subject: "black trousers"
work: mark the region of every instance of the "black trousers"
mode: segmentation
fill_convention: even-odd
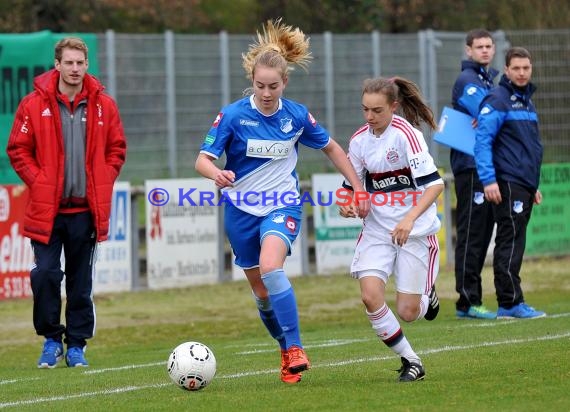
[[[520,273],[526,242],[526,232],[534,202],[534,192],[522,186],[508,182],[498,182],[502,198],[502,202],[498,205],[493,205],[497,229],[495,244],[493,265],[494,269],[494,279],[497,297],[498,305],[507,309],[525,301],[521,287]]]
[[[455,277],[456,281],[456,290],[459,295],[456,305],[457,310],[467,311],[470,306],[478,306],[482,304],[482,284],[481,273],[485,260],[494,225],[492,204],[485,200],[483,187],[478,177],[476,169],[458,174],[455,178],[455,191],[457,200],[456,215]]]
[[[57,214],[49,244],[31,241],[36,263],[30,273],[31,286],[33,293],[33,322],[37,334],[46,338],[63,339],[69,347],[84,347],[86,340],[94,335],[95,325],[95,310],[92,298],[93,273],[96,239],[92,217],[90,211],[74,214]],[[61,311],[62,307],[61,286],[64,274],[61,269],[61,254],[63,249],[65,260],[65,288],[66,292],[65,325],[61,324]]]

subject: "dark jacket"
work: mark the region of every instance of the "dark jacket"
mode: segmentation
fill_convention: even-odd
[[[499,180],[516,183],[527,188],[533,193],[538,189],[543,151],[538,125],[538,117],[530,96],[535,92],[535,87],[531,82],[524,88],[519,88],[513,85],[507,77],[503,75],[498,86],[491,91],[483,100],[478,118],[478,125],[476,133],[475,156],[478,175],[484,186]]]
[[[452,105],[454,109],[464,113],[475,119],[478,116],[480,103],[493,86],[493,79],[497,76],[498,71],[492,68],[487,71],[484,66],[471,60],[464,60],[461,64],[461,72],[454,85],[452,92]],[[474,171],[476,166],[473,157],[463,152],[451,149],[450,154],[450,159],[452,170],[454,175],[468,171]]]

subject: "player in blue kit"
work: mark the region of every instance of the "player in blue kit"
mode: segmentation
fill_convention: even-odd
[[[251,286],[261,319],[272,337],[278,341],[281,349],[281,381],[294,384],[301,380],[301,373],[311,366],[301,342],[297,306],[294,291],[283,269],[284,262],[300,229],[302,206],[291,201],[291,192],[300,200],[298,179],[295,169],[298,157],[298,144],[322,150],[356,190],[362,192],[363,187],[344,151],[318,123],[305,106],[282,97],[293,63],[305,69],[310,59],[309,41],[300,29],[287,26],[279,20],[268,22],[257,35],[257,40],[243,56],[243,66],[252,83],[247,95],[224,108],[216,117],[202,145],[195,167],[200,174],[215,181],[216,186],[222,189],[225,200],[225,229],[236,258],[235,263],[242,267]],[[358,213],[363,218],[368,212],[369,202],[358,202]],[[222,170],[215,163],[225,152],[227,162]],[[286,193],[287,203],[280,201]]]

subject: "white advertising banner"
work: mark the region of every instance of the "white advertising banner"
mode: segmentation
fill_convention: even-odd
[[[303,270],[302,265],[302,252],[301,241],[303,234],[303,230],[302,228],[299,234],[292,247],[291,255],[286,258],[284,266],[284,271],[288,277],[294,277],[302,275]],[[245,274],[241,267],[238,266],[234,263],[235,257],[232,253],[232,280],[246,280]]]
[[[212,180],[200,178],[183,179],[145,180],[147,271],[149,289],[173,288],[199,284],[218,282],[218,214],[221,206],[216,205],[218,201],[217,190]]]
[[[357,238],[362,226],[362,220],[358,218],[344,218],[339,215],[339,206],[335,203],[339,201],[344,202],[348,199],[337,196],[337,190],[342,187],[343,176],[339,174],[313,174],[312,179],[312,197],[314,204],[315,245],[316,253],[316,266],[318,274],[348,273],[353,256]]]
[[[102,293],[128,291],[132,289],[132,234],[131,227],[132,223],[131,214],[131,188],[129,182],[116,182],[114,186],[108,240],[97,244],[97,259],[95,269],[95,275],[93,287],[95,293]]]

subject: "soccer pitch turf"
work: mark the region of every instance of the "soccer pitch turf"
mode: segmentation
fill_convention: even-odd
[[[147,411],[193,410],[198,411],[268,410],[273,411],[389,410],[404,411],[455,411],[459,410],[502,411],[570,410],[568,390],[570,355],[570,258],[524,262],[522,276],[526,302],[549,314],[545,318],[526,320],[459,320],[455,318],[453,273],[443,270],[437,281],[441,304],[440,314],[434,322],[401,323],[404,333],[424,362],[426,373],[425,381],[404,384],[397,382],[399,359],[376,338],[364,313],[357,282],[345,275],[292,278],[299,305],[302,337],[313,366],[298,385],[287,385],[279,381],[279,351],[259,321],[251,295],[245,281],[172,290],[135,292],[96,297],[98,330],[85,352],[91,367],[70,369],[61,364],[53,370],[37,370],[36,362],[41,350],[42,338],[35,336],[31,326],[31,301],[0,301],[2,320],[0,339],[0,410]],[[166,371],[166,362],[171,350],[180,343],[191,340],[203,342],[214,351],[217,361],[217,373],[211,384],[199,392],[183,391],[172,384]],[[496,308],[490,268],[486,268],[484,276],[484,302],[491,310]],[[392,283],[388,287],[389,305],[394,306]]]

